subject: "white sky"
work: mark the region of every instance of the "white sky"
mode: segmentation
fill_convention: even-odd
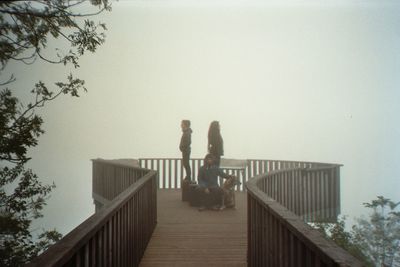
[[[186,118],[192,120],[193,136],[192,153],[194,157],[203,157],[206,151],[208,125],[213,120],[220,120],[227,158],[250,158],[296,160],[342,163],[342,212],[351,216],[358,216],[362,213],[361,204],[381,195],[400,202],[400,168],[398,162],[400,151],[399,89],[400,81],[400,5],[395,1],[288,1],[284,4],[249,1],[200,1],[122,1],[113,3],[113,11],[101,17],[109,29],[106,43],[95,54],[82,57],[81,68],[74,72],[85,79],[89,92],[78,99],[63,98],[43,109],[46,133],[41,137],[39,146],[32,151],[34,159],[31,164],[38,173],[57,184],[47,211],[49,220],[45,225],[54,225],[65,232],[91,213],[91,158],[179,157],[180,121]],[[18,66],[18,84],[23,92],[39,79],[51,81],[58,77],[65,77],[65,68],[36,64],[35,68]],[[76,216],[69,221],[57,213],[60,205],[69,201],[68,209]]]

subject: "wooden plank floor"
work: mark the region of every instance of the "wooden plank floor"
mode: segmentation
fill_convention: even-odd
[[[247,246],[246,197],[245,193],[236,192],[236,209],[229,209],[222,211],[214,211],[208,210],[200,212],[195,207],[190,207],[188,203],[181,201],[181,190],[165,189],[158,191],[158,223],[140,265],[141,267],[160,266],[247,266],[246,260]]]

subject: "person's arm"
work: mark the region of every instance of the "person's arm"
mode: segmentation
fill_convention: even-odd
[[[190,145],[191,141],[190,134],[186,132],[185,134],[184,132],[181,138],[180,147],[179,147],[181,151],[182,152],[187,151]]]
[[[223,156],[224,154],[223,144],[223,140],[221,136],[221,140],[220,147],[221,145],[220,151],[220,155]]]
[[[218,170],[218,176],[225,179],[228,179],[232,177],[233,176],[225,173],[225,171],[224,173],[220,167]]]

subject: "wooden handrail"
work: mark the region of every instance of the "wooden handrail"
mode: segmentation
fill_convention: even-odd
[[[268,179],[272,177],[286,177],[291,173],[296,172],[300,174],[305,171],[307,172],[320,171],[311,169],[295,168],[296,169],[280,170],[269,173],[256,176],[246,183],[248,198],[248,266],[280,266],[303,267],[323,266],[352,267],[363,266],[361,262],[352,256],[333,242],[324,238],[320,232],[312,228],[293,212],[279,203],[276,199],[281,197],[276,194],[273,199],[270,194],[272,183],[268,183]],[[326,171],[330,172],[332,168],[327,167]]]
[[[156,225],[157,217],[156,191],[157,189],[157,174],[155,171],[147,170],[113,162],[100,160],[94,160],[94,179],[96,178],[95,167],[102,164],[111,165],[116,169],[127,168],[132,171],[132,175],[135,171],[144,172],[142,177],[131,177],[132,183],[123,191],[115,196],[109,204],[86,220],[63,238],[26,266],[124,266],[138,266],[141,258],[153,232]],[[118,183],[118,177],[116,177],[115,183]]]

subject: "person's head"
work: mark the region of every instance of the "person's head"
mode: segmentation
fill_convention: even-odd
[[[208,135],[209,141],[212,141],[209,139],[216,140],[215,138],[218,138],[220,135],[220,125],[218,121],[212,121],[209,128]]]
[[[209,128],[211,132],[212,131],[218,131],[220,130],[220,126],[218,121],[212,121]]]
[[[210,166],[214,164],[216,159],[214,155],[212,154],[207,154],[204,159],[204,163],[205,165]]]
[[[182,130],[184,130],[190,128],[190,120],[182,120],[181,122],[181,126]]]

